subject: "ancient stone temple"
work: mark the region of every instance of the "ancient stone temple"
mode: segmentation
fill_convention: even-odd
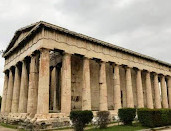
[[[102,41],[65,29],[64,28],[41,21],[17,30],[14,36],[4,52],[3,57],[5,58],[4,75],[4,82],[2,102],[1,117],[4,120],[18,120],[16,119],[28,120],[33,123],[43,122],[48,123],[53,127],[68,124],[69,119],[68,117],[71,110],[91,110],[95,112],[98,111],[109,110],[111,115],[117,115],[117,109],[124,107],[131,107],[140,108],[144,107],[151,108],[171,108],[171,64],[128,50],[106,42]]]

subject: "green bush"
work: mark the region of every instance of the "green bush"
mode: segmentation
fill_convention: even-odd
[[[110,115],[109,111],[101,111],[97,112],[98,121],[98,125],[102,130],[102,128],[106,128],[108,123],[109,123],[109,115]]]
[[[136,109],[134,108],[123,108],[119,109],[119,110],[118,114],[120,119],[124,124],[125,125],[132,125],[132,121],[133,121],[136,115]]]
[[[143,126],[150,127],[155,127],[164,126],[171,125],[171,109],[150,109],[140,108],[142,109],[138,109],[137,114],[138,112],[138,118],[140,122]]]
[[[70,118],[74,126],[75,131],[83,131],[83,130],[86,125],[86,124],[90,123],[93,117],[93,115],[92,111],[71,111],[70,114]]]

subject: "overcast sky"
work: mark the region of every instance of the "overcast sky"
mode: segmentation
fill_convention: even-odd
[[[42,20],[57,25],[64,27],[77,32],[82,33],[119,46],[133,50],[140,53],[145,54],[164,61],[171,63],[171,0],[0,0],[0,50],[5,49],[12,38],[15,31],[19,28],[38,21]],[[0,56],[0,95],[2,94],[3,84],[3,73],[4,59]]]

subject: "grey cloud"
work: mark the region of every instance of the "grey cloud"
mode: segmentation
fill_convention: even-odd
[[[171,11],[170,4],[171,6],[171,1],[167,0],[163,1],[164,0],[28,0],[0,0],[0,50],[5,48],[13,36],[14,32],[19,28],[38,21],[43,20],[81,33],[86,34],[99,39],[110,42],[117,45],[134,50],[135,51],[169,62],[171,62],[171,51],[171,41],[170,37],[171,33],[171,16],[170,18]],[[3,83],[3,60],[4,59],[0,58],[0,84]],[[0,95],[2,92],[0,89]]]

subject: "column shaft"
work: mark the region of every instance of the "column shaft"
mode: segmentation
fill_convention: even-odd
[[[153,104],[152,92],[151,83],[150,72],[147,72],[146,75],[146,96],[147,104],[147,108],[153,109],[153,107],[154,109]]]
[[[169,103],[169,107],[171,110],[171,77],[169,75],[167,83],[168,87],[168,97]]]
[[[163,109],[164,108],[168,108],[168,102],[167,93],[167,89],[165,79],[165,78],[162,74],[161,79],[161,90],[162,104]]]
[[[154,76],[154,84],[155,98],[155,108],[161,108],[161,101],[160,96],[159,85],[158,78],[158,74],[155,73]]]
[[[12,69],[10,69],[9,74],[8,88],[7,92],[7,96],[6,103],[5,112],[10,113],[11,112],[11,108],[12,102],[13,92],[14,78],[12,71]]]
[[[5,109],[7,96],[8,84],[8,76],[7,72],[5,72],[4,81],[3,94],[2,99],[1,112],[1,113],[5,113]]]
[[[14,85],[13,94],[12,105],[11,112],[13,113],[17,113],[18,111],[19,103],[20,89],[20,85],[21,81],[20,74],[18,66],[15,67],[15,72]]]
[[[91,110],[91,95],[90,80],[90,65],[89,60],[88,58],[84,58],[83,63],[83,81],[82,96],[82,110]]]
[[[20,94],[19,103],[19,107],[18,112],[21,113],[27,113],[27,107],[28,93],[28,77],[27,64],[25,60],[22,62],[22,70],[21,79]]]
[[[133,96],[132,83],[131,74],[131,70],[128,66],[126,69],[126,95],[127,101],[126,99],[127,105],[128,108],[133,108],[134,106]]]
[[[27,113],[30,113],[31,116],[37,113],[37,109],[38,93],[38,86],[39,70],[38,71],[39,63],[39,55],[37,54],[33,54],[31,57],[30,69],[29,78],[29,82],[28,97],[27,109]]]
[[[121,96],[120,81],[119,66],[120,65],[115,65],[114,68],[114,109],[117,110],[121,108]]]
[[[138,108],[143,108],[144,107],[144,103],[143,94],[142,83],[141,70],[137,70],[137,77],[136,81],[137,91],[137,100]]]
[[[51,95],[53,110],[56,111],[57,109],[57,101],[56,98],[57,100],[56,94],[57,96],[56,92],[57,94],[57,72],[56,67],[54,67],[51,73]]]
[[[37,113],[41,114],[45,114],[49,113],[49,84],[50,68],[50,57],[49,50],[45,49],[41,49],[40,52],[40,56],[39,71],[39,75],[38,92],[38,100]]]
[[[61,112],[64,113],[69,114],[71,110],[71,55],[67,53],[66,52],[63,56],[62,63],[61,80],[62,78],[61,83]]]
[[[99,82],[100,88],[100,94],[99,98],[100,96],[99,109],[101,111],[107,111],[108,109],[108,108],[107,104],[108,106],[107,101],[107,90],[106,75],[106,63],[105,62],[101,62],[100,71],[100,76],[99,80],[100,84]]]

